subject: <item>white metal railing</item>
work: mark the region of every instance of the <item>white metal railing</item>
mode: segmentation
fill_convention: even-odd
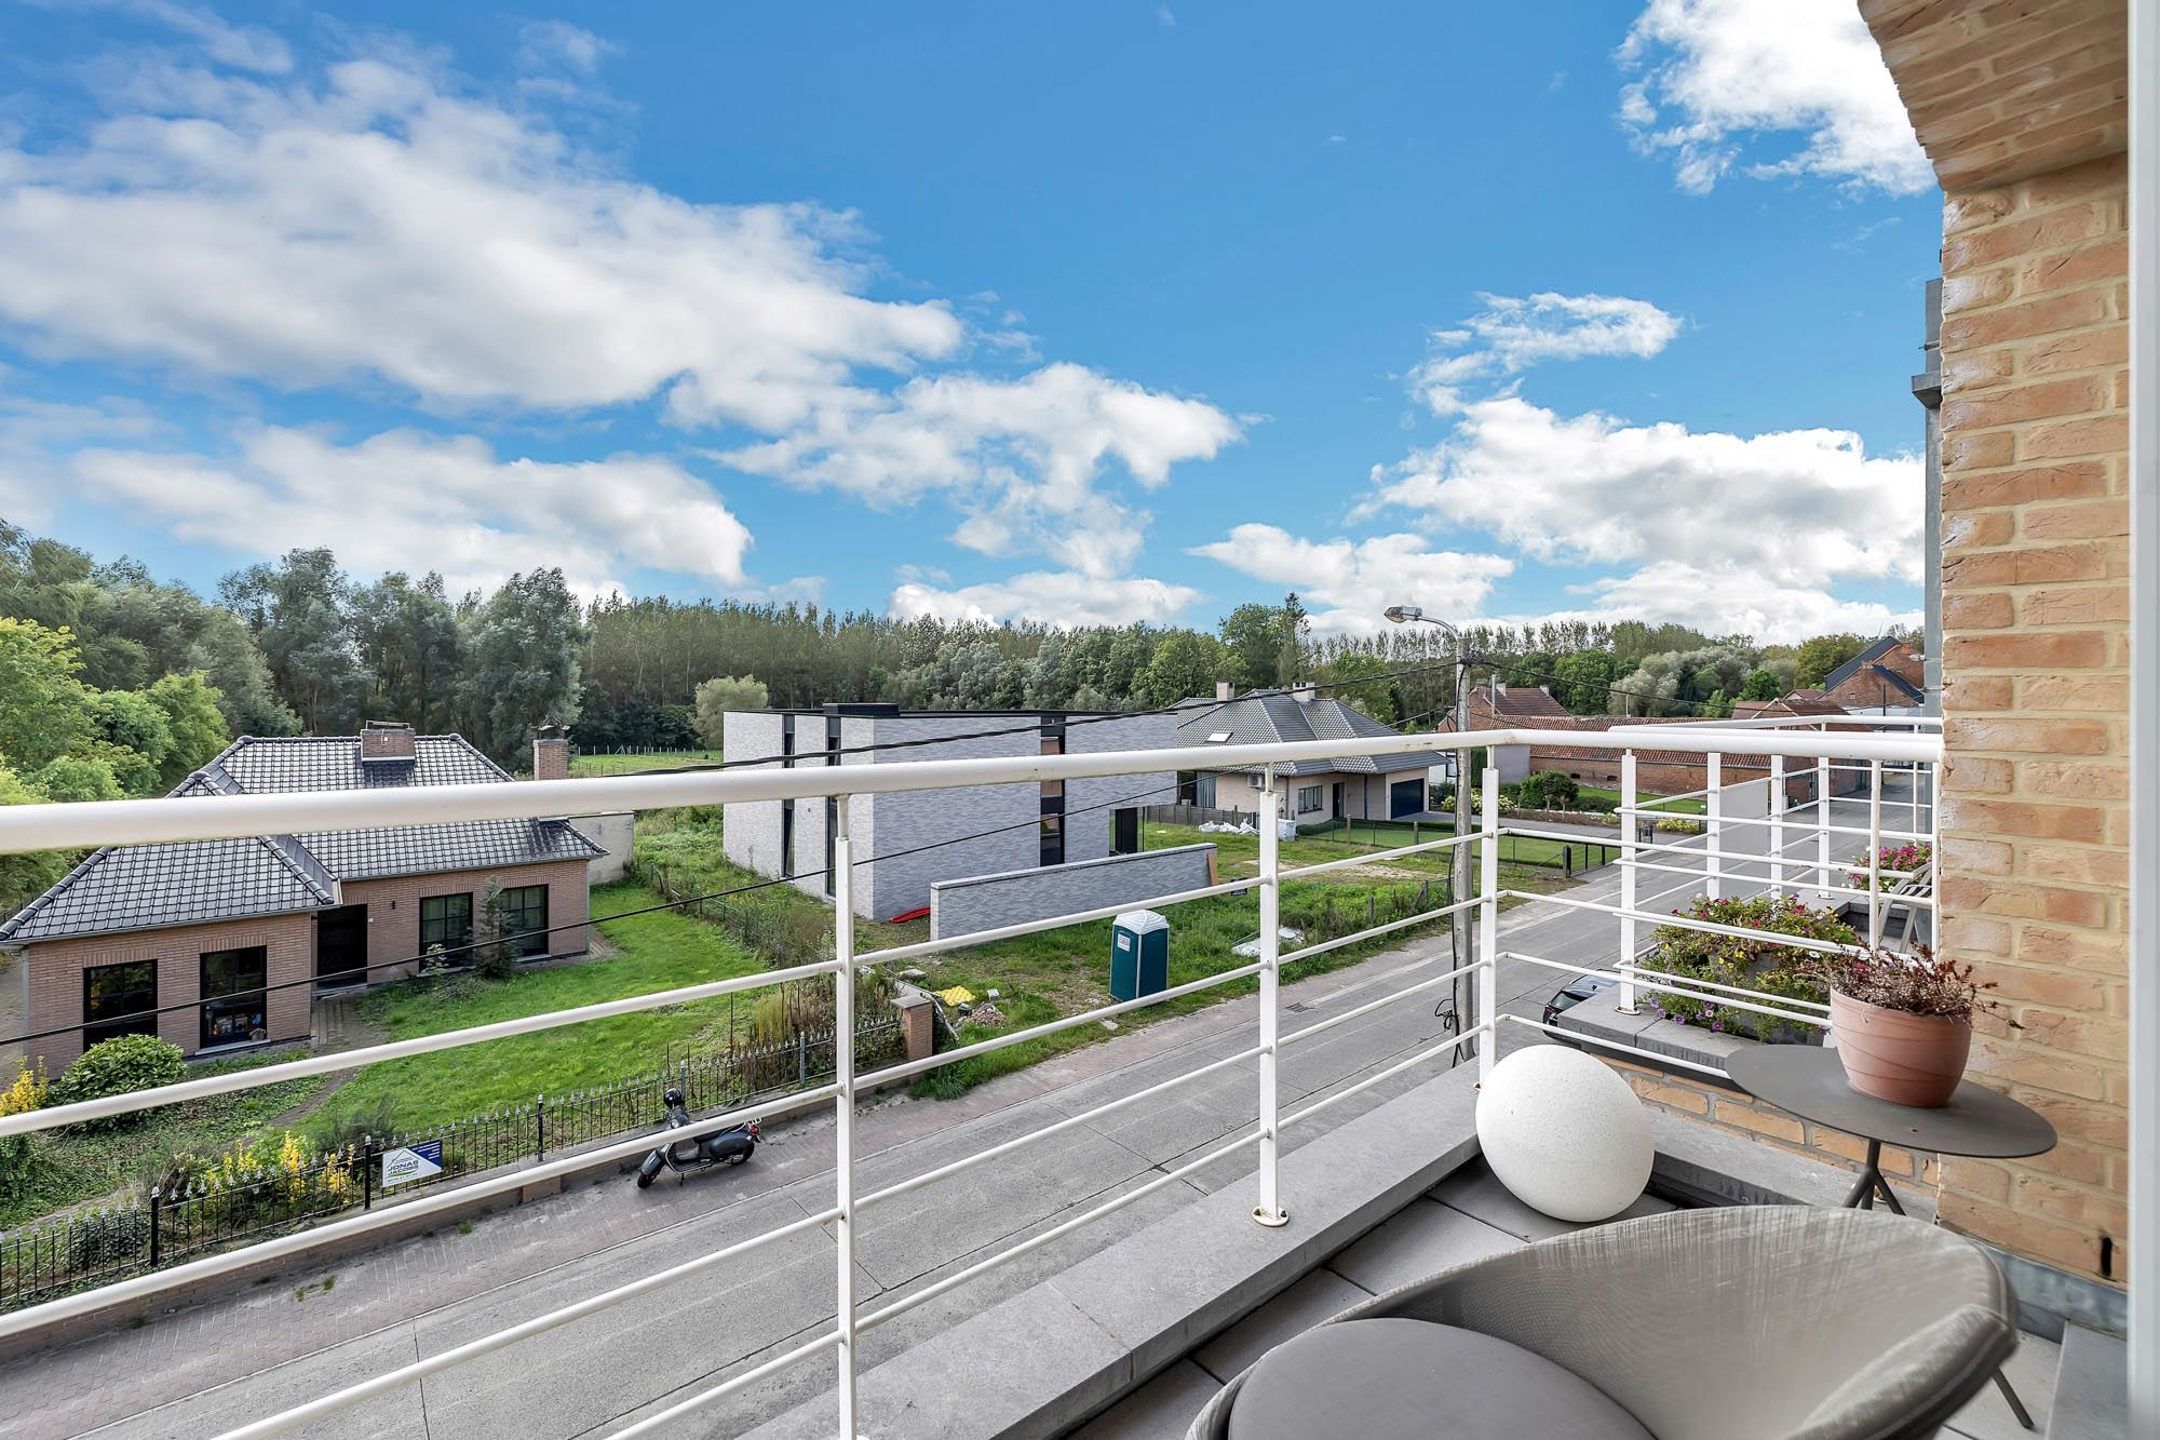
[[[833,957],[826,961],[313,1057],[0,1119],[2,1137],[214,1095],[826,975],[835,982],[835,1080],[698,1122],[687,1134],[710,1133],[757,1113],[769,1118],[833,1105],[835,1152],[833,1204],[814,1214],[240,1427],[225,1438],[277,1435],[401,1385],[612,1307],[787,1237],[829,1225],[836,1244],[834,1325],[814,1338],[614,1433],[645,1435],[798,1361],[829,1352],[837,1359],[836,1405],[843,1435],[857,1434],[858,1338],[866,1331],[1250,1146],[1256,1153],[1254,1220],[1269,1227],[1290,1224],[1279,1189],[1280,1138],[1288,1126],[1445,1056],[1473,1050],[1481,1080],[1494,1063],[1501,1022],[1549,1032],[1546,1022],[1497,1013],[1499,966],[1617,979],[1627,1009],[1644,993],[1692,998],[1803,1025],[1824,1026],[1825,1006],[1639,968],[1641,926],[1673,926],[1820,951],[1839,945],[1658,913],[1644,887],[1664,875],[1690,878],[1714,895],[1805,888],[1867,902],[1870,941],[1892,903],[1933,910],[1932,896],[1889,896],[1879,856],[1885,838],[1932,839],[1933,801],[1919,792],[1942,750],[1936,734],[1758,726],[1740,733],[1724,723],[1568,733],[1568,747],[1621,753],[1617,896],[1544,894],[1502,886],[1501,841],[1538,832],[1504,824],[1497,768],[1487,768],[1477,830],[1306,866],[1283,866],[1278,824],[1261,825],[1257,876],[967,935],[855,954],[851,910],[857,856],[849,802],[857,795],[1196,769],[1259,769],[1270,805],[1282,794],[1275,767],[1302,760],[1548,743],[1549,733],[1532,729],[1267,745],[731,771],[415,789],[0,808],[0,853],[833,795]],[[881,964],[1052,930],[1141,906],[1160,907],[1249,892],[1256,894],[1260,937],[1254,963],[919,1059],[856,1073],[853,976]],[[1205,1153],[897,1300],[864,1311],[853,1291],[862,1210],[1249,1060],[1258,1061],[1254,1124]],[[877,1190],[858,1191],[854,1104],[858,1092],[1084,1025],[1250,979],[1258,983],[1256,1030],[1251,1047]],[[651,1149],[649,1134],[445,1189],[409,1201],[0,1315],[0,1339],[339,1241]],[[1357,865],[1452,850],[1475,845],[1476,889],[1421,912],[1284,953],[1281,940],[1281,886]],[[1475,952],[1374,1000],[1283,1033],[1280,993],[1283,966],[1475,910]],[[1468,992],[1454,1034],[1284,1114],[1278,1105],[1278,1058],[1285,1048],[1460,981]],[[1501,947],[1500,910],[1511,904],[1544,904],[1613,918],[1612,958],[1596,965]],[[1636,748],[1705,757],[1703,834],[1664,842],[1638,833],[1638,821],[1675,818],[1638,792]],[[1768,773],[1763,815],[1741,814],[1737,756]],[[1884,768],[1911,784],[1905,830],[1884,827]],[[1865,797],[1832,795],[1835,770],[1866,774]],[[1789,805],[1786,782],[1811,772],[1816,790],[1807,804]],[[1832,884],[1831,872],[1866,869],[1868,889]],[[1865,837],[1862,863],[1838,851]]]

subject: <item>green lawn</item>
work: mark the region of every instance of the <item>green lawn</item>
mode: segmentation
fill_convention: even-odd
[[[961,1039],[970,1042],[1108,1004],[1110,924],[1104,920],[903,962],[925,971],[929,988],[966,987],[979,997],[996,988],[1006,1024],[997,1030],[964,1023]],[[1407,906],[1424,884],[1445,879],[1445,851],[1343,868],[1283,886],[1284,925],[1316,932],[1331,922],[1339,932],[1361,925],[1369,901],[1384,919],[1389,903]],[[709,893],[756,882],[759,878],[726,862],[716,812],[672,811],[645,818],[639,831],[640,860],[665,868],[677,893]],[[1177,984],[1248,964],[1231,947],[1258,934],[1255,898],[1243,894],[1188,902],[1171,910],[1170,981]],[[1091,1024],[944,1068],[917,1084],[921,1094],[948,1095],[1063,1051],[1100,1041],[1113,1032]],[[1145,843],[1150,850],[1203,841],[1217,844],[1218,874],[1227,880],[1257,871],[1258,837],[1150,824]],[[759,923],[770,926],[774,912],[786,914],[809,937],[829,923],[829,911],[819,898],[774,886],[740,902],[764,910]],[[1248,980],[1122,1016],[1119,1028],[1134,1028],[1253,990]],[[1285,866],[1358,855],[1374,848],[1333,837],[1300,837],[1281,846]],[[858,952],[928,939],[927,920],[900,925],[856,921]],[[1415,932],[1350,946],[1292,967],[1294,977],[1344,965],[1412,938]],[[1503,883],[1518,889],[1551,890],[1566,884],[1556,869],[1504,864]]]
[[[573,778],[630,774],[678,766],[718,762],[722,757],[718,749],[699,749],[695,750],[638,755],[579,754],[572,757],[570,772]]]
[[[34,1137],[28,1189],[10,1201],[0,1202],[0,1227],[9,1227],[76,1203],[103,1198],[142,1184],[157,1157],[183,1150],[198,1153],[213,1152],[315,1095],[327,1081],[318,1076],[195,1100],[149,1112],[143,1120],[123,1129],[91,1133],[41,1132]],[[298,1052],[278,1051],[191,1066],[188,1078],[199,1078],[298,1058]]]
[[[732,1016],[747,1024],[749,1001],[720,999],[606,1019],[369,1067],[343,1086],[324,1107],[325,1117],[364,1115],[387,1103],[400,1127],[412,1129],[614,1080],[657,1065],[665,1048],[724,1042]],[[612,954],[607,958],[524,971],[502,982],[456,977],[386,986],[361,1000],[362,1015],[401,1039],[755,972],[765,968],[760,959],[722,930],[677,913],[662,912],[603,923],[596,928]],[[655,904],[659,897],[639,885],[623,883],[593,889],[592,910],[596,917]]]
[[[1668,799],[1638,795],[1638,808],[1655,810],[1680,815],[1706,815],[1706,798],[1700,795],[1682,798]],[[1620,803],[1620,794],[1617,790],[1582,786],[1578,793],[1583,800],[1602,799],[1616,806]]]

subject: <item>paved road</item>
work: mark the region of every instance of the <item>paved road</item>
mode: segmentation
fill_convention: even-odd
[[[204,1437],[825,1208],[831,1197],[832,1129],[829,1117],[788,1126],[750,1167],[639,1192],[619,1179],[353,1258],[272,1286],[200,1302],[147,1325],[0,1362],[0,1409],[11,1436]],[[830,1323],[834,1248],[829,1232],[813,1229],[656,1293],[381,1397],[305,1430],[309,1436],[516,1437],[550,1440],[599,1435],[806,1340]],[[1090,1121],[978,1169],[870,1208],[859,1238],[857,1292],[867,1307],[904,1295],[1210,1148],[1252,1123],[1254,1064],[1246,1060],[1133,1109]],[[1250,1047],[1254,1003],[1244,999],[1146,1028],[983,1086],[957,1102],[869,1101],[858,1123],[861,1185],[875,1189]],[[864,1359],[876,1363],[1251,1170],[1250,1153],[1231,1157],[866,1334]],[[1280,1080],[1285,1111],[1437,1043],[1446,1031],[1422,997],[1336,1027],[1286,1051]],[[1444,937],[1285,987],[1287,1035],[1447,968]],[[1595,964],[1611,959],[1617,929],[1609,916],[1532,904],[1502,916],[1502,948]],[[831,1386],[830,1362],[805,1362],[747,1388],[679,1430],[684,1435],[732,1435]],[[1498,988],[1503,1010],[1533,1016],[1563,977],[1521,962],[1503,963]],[[1334,1121],[1431,1077],[1436,1060],[1285,1134],[1292,1147]],[[1676,876],[1645,879],[1640,906],[1663,910],[1700,887]],[[1593,873],[1568,898],[1616,898],[1620,879],[1613,868]],[[1762,853],[1764,830],[1728,835],[1730,851]],[[1502,1050],[1538,1037],[1513,1025],[1503,1032]],[[1020,1351],[985,1364],[1026,1363]]]

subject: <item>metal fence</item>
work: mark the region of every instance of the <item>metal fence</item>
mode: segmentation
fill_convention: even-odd
[[[0,1311],[127,1274],[142,1272],[351,1209],[371,1210],[383,1198],[381,1157],[392,1150],[439,1144],[441,1172],[398,1190],[408,1194],[502,1167],[523,1164],[658,1125],[668,1087],[681,1086],[692,1114],[790,1092],[833,1074],[836,1049],[834,1031],[799,1031],[784,1042],[668,1058],[661,1066],[607,1084],[406,1133],[365,1139],[289,1167],[270,1165],[246,1173],[237,1183],[182,1179],[177,1185],[153,1187],[145,1199],[22,1227],[0,1237]],[[857,1066],[881,1066],[902,1056],[904,1042],[898,1019],[887,1016],[856,1027]]]

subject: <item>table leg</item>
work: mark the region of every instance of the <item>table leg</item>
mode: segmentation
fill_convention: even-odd
[[[1863,1171],[1842,1207],[1872,1210],[1878,1193],[1890,1210],[1901,1216],[1906,1213],[1879,1168],[1881,1141],[1869,1139]],[[1998,1367],[1992,1378],[2020,1426],[2029,1432],[2037,1428],[2029,1413],[2002,1370]]]

